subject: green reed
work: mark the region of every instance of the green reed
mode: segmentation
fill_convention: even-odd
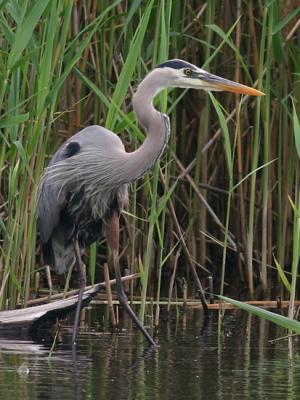
[[[141,286],[131,285],[131,294],[142,295],[141,318],[146,314],[146,297],[154,297],[157,303],[167,292],[179,246],[185,241],[178,263],[175,282],[179,298],[182,294],[182,277],[188,282],[189,296],[194,296],[194,287],[189,265],[193,262],[204,283],[209,274],[213,276],[217,287],[240,294],[238,288],[246,288],[250,298],[262,286],[266,297],[276,295],[270,290],[274,282],[278,285],[277,294],[295,298],[298,261],[296,251],[298,218],[292,204],[298,209],[298,134],[296,117],[299,113],[299,31],[295,28],[299,9],[286,7],[280,2],[228,2],[177,0],[134,2],[84,0],[76,3],[72,0],[39,1],[22,0],[0,3],[0,142],[1,195],[0,200],[0,308],[14,307],[17,302],[25,303],[32,294],[36,270],[43,270],[39,241],[36,230],[35,197],[42,170],[61,143],[84,126],[100,123],[120,135],[128,151],[133,151],[143,142],[144,134],[136,122],[130,100],[136,86],[156,64],[169,58],[182,58],[222,76],[251,85],[257,81],[257,88],[267,93],[264,98],[239,98],[229,93],[214,94],[213,100],[202,91],[183,91],[179,89],[166,92],[155,101],[157,108],[168,113],[171,121],[171,136],[169,145],[162,160],[147,177],[131,186],[130,204],[121,217],[121,265],[133,272],[141,270]],[[88,250],[90,282],[102,280],[100,266],[106,260],[105,243],[101,242]],[[292,270],[291,293],[281,283],[280,274],[288,279]],[[187,174],[182,170],[193,162]]]

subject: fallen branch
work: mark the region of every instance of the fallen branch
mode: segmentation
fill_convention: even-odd
[[[27,301],[27,305],[29,306],[33,306],[41,304],[48,303],[53,300],[65,299],[78,294],[79,290],[80,289],[75,289],[69,291],[65,293],[58,293],[51,296],[51,299],[49,296],[45,296]],[[91,295],[95,294],[106,287],[106,282],[102,282],[94,285],[87,286],[85,290],[85,293],[89,292]],[[124,282],[129,281],[136,279],[140,277],[140,276],[139,272],[134,274],[128,275],[121,278],[123,283]],[[111,285],[115,285],[116,281],[117,280],[113,279],[109,281]],[[18,303],[17,308],[21,308],[22,306],[23,305],[19,304]]]
[[[30,304],[35,304],[39,301],[38,305],[21,309],[0,312],[0,332],[5,330],[5,332],[18,329],[27,329],[31,332],[43,328],[47,323],[47,326],[51,325],[57,319],[62,319],[71,311],[75,309],[78,299],[78,290],[73,290],[66,293],[59,294],[51,296],[51,302],[49,302],[49,296],[38,299],[32,300]],[[86,287],[83,297],[83,306],[87,306],[93,297],[106,286],[105,282],[102,282],[93,286]],[[138,278],[140,274],[133,274],[122,278],[122,281],[126,281]],[[115,279],[109,281],[110,285],[112,285],[116,283]],[[47,301],[49,304],[41,304],[39,303]]]

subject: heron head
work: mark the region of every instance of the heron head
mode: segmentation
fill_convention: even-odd
[[[257,96],[262,96],[264,93],[253,88],[220,77],[207,72],[205,70],[201,69],[194,65],[183,60],[178,59],[174,59],[165,62],[157,66],[157,68],[164,77],[167,87],[173,87],[202,89],[208,91],[227,91],[242,94]]]

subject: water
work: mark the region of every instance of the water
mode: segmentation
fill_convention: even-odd
[[[285,334],[284,330],[240,311],[226,311],[221,337],[217,333],[217,312],[213,312],[212,317],[203,333],[201,332],[203,319],[202,312],[193,308],[179,315],[174,310],[170,319],[166,319],[166,314],[162,313],[160,326],[154,337],[159,344],[157,351],[150,351],[126,317],[123,315],[122,324],[128,328],[120,333],[114,335],[103,331],[103,321],[107,311],[102,305],[86,310],[86,320],[89,324],[88,330],[82,332],[79,337],[76,359],[72,353],[70,344],[71,334],[70,329],[64,329],[61,335],[61,343],[49,359],[49,347],[28,342],[19,342],[15,340],[0,340],[0,400],[22,399],[27,400],[44,399],[67,400],[71,399],[140,400],[146,399],[169,400],[206,400],[249,399],[253,400],[300,399],[300,339],[294,338],[294,360],[289,362],[286,340],[269,341]]]

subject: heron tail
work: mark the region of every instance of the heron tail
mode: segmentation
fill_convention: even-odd
[[[43,252],[44,262],[49,265],[51,269],[55,271],[57,274],[61,274],[65,273],[74,265],[75,261],[75,255],[74,248],[72,240],[67,240],[66,237],[67,236],[63,229],[56,229],[56,230],[47,243],[43,244]]]

